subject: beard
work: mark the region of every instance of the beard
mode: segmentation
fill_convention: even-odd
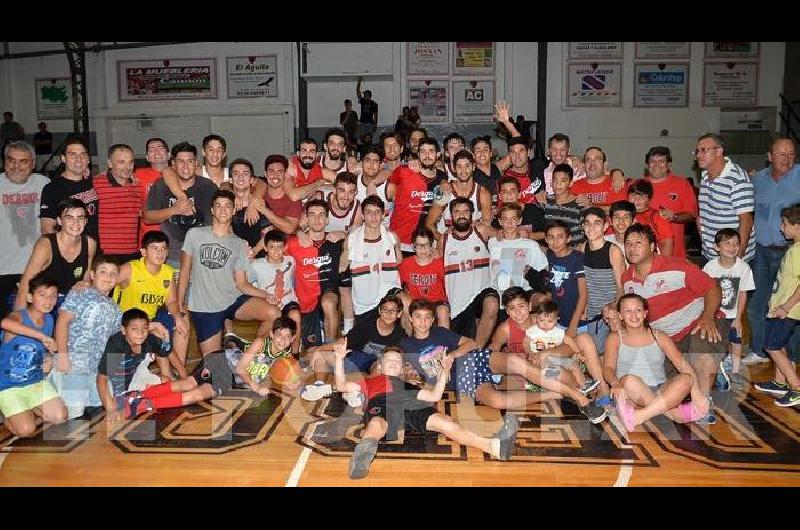
[[[315,162],[316,158],[300,158],[299,161],[302,168],[306,170],[310,170],[313,166]]]
[[[472,218],[459,218],[454,220],[452,225],[457,231],[462,232],[469,230],[472,224]]]
[[[423,163],[421,159],[420,162],[421,168],[427,170],[431,170],[435,168],[435,161],[429,164]]]
[[[345,158],[345,154],[344,151],[332,151],[334,152],[329,152],[327,153],[328,157],[330,160],[339,161],[343,160]]]

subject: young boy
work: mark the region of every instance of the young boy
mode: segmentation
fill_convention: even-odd
[[[522,209],[519,204],[514,203],[501,206],[498,216],[502,229],[488,240],[488,248],[490,255],[490,267],[491,286],[501,294],[501,301],[503,292],[511,286],[520,286],[526,289],[532,288],[526,276],[529,273],[536,274],[543,270],[547,269],[548,263],[545,256],[537,242],[522,235],[519,229],[521,218]]]
[[[295,289],[295,261],[293,257],[285,255],[287,237],[285,233],[279,230],[270,230],[264,236],[264,245],[267,257],[255,259],[251,265],[251,279],[256,287],[263,290],[267,293],[267,301],[281,309],[282,316],[290,318],[296,323],[298,330],[300,326],[301,318],[297,296]],[[292,347],[292,354],[299,354],[300,348],[300,334],[296,334]],[[234,344],[242,350],[246,349],[246,343]]]
[[[273,322],[268,338],[257,337],[238,361],[234,368],[224,350],[218,350],[205,355],[200,363],[188,378],[147,387],[144,391],[132,393],[125,403],[126,420],[150,411],[181,407],[218,397],[233,387],[234,370],[252,390],[262,396],[268,395],[270,381],[268,377],[270,367],[277,357],[291,357],[291,345],[297,332],[297,327],[294,321],[285,317],[278,317]],[[286,387],[292,393],[300,387],[300,381]]]
[[[160,377],[150,372],[149,366],[155,359],[162,374],[169,374],[169,359],[170,354],[169,343],[149,332],[149,319],[147,313],[141,309],[133,308],[123,312],[121,323],[123,329],[109,338],[99,363],[96,381],[98,392],[106,412],[106,422],[112,424],[125,418],[124,406],[127,398],[126,393],[136,390],[143,390],[149,385],[157,384],[172,379],[164,375]]]
[[[587,394],[596,388],[600,384],[600,380],[586,379],[581,368],[579,360],[584,360],[579,356],[580,348],[572,337],[565,335],[565,327],[558,325],[558,307],[552,300],[538,304],[533,310],[536,322],[526,330],[523,345],[524,351],[529,353],[528,360],[538,366],[544,365],[555,368],[557,370],[563,368],[569,371],[575,379],[582,393]],[[543,359],[541,354],[546,350],[550,350],[564,343],[570,348],[571,352],[564,355],[554,353]]]
[[[432,231],[424,227],[418,227],[412,234],[412,246],[414,250],[414,255],[402,261],[399,266],[399,273],[401,284],[409,300],[423,299],[433,302],[436,308],[437,325],[449,329],[450,325],[450,313],[444,283],[444,265],[442,257],[435,257],[433,248],[434,238]]]
[[[603,353],[606,338],[610,331],[605,319],[609,310],[613,310],[618,299],[622,294],[621,278],[626,266],[624,251],[606,239],[604,235],[609,226],[607,215],[604,209],[597,207],[589,207],[582,212],[582,223],[586,241],[582,249],[584,256],[584,272],[587,289],[586,324],[588,333],[594,341],[598,352]]]
[[[630,225],[633,224],[633,220],[636,215],[636,207],[630,202],[626,200],[621,200],[611,204],[609,211],[610,224],[613,232],[612,234],[605,235],[605,239],[611,242],[617,246],[622,250],[624,257],[624,238],[625,232]]]
[[[794,328],[800,318],[800,254],[800,203],[781,209],[781,230],[786,238],[794,242],[784,254],[770,301],[765,330],[765,349],[770,355],[775,365],[775,379],[764,383],[759,383],[754,386],[759,390],[781,396],[774,404],[784,407],[800,405],[800,378],[797,374],[794,363],[788,358],[786,346]]]
[[[556,220],[549,223],[546,230],[546,238],[549,248],[546,254],[549,264],[550,284],[553,301],[557,303],[560,310],[560,317],[558,322],[567,329],[566,333],[573,338],[577,335],[581,319],[586,307],[587,298],[586,281],[584,274],[584,258],[583,254],[569,247],[568,242],[570,235],[569,226],[562,221]]]
[[[711,260],[703,267],[703,271],[716,280],[720,288],[722,296],[720,309],[725,315],[726,326],[729,330],[730,353],[732,365],[731,376],[737,384],[744,384],[744,380],[739,373],[742,354],[742,325],[747,299],[747,292],[755,289],[754,278],[750,267],[745,261],[738,257],[740,246],[739,234],[737,230],[729,228],[725,228],[718,231],[715,237],[715,249],[720,255],[716,258]],[[720,363],[720,371],[717,376],[718,388],[722,390],[730,390],[730,380],[722,363]]]
[[[164,232],[158,230],[149,232],[143,236],[140,250],[142,258],[125,263],[121,266],[113,296],[123,313],[134,307],[145,311],[148,321],[160,322],[169,332],[173,352],[170,357],[170,362],[182,379],[187,376],[185,365],[189,339],[189,323],[185,315],[180,312],[177,300],[177,288],[174,268],[166,262],[169,251],[169,239]],[[172,374],[169,369],[161,373],[172,379]]]
[[[639,179],[632,183],[628,189],[628,193],[629,201],[634,204],[636,211],[636,215],[634,221],[651,227],[656,235],[656,240],[659,252],[662,256],[669,256],[673,255],[674,242],[674,233],[670,222],[660,215],[659,211],[651,207],[650,204],[654,192],[652,184],[648,181],[643,179]]]
[[[433,389],[420,389],[402,380],[404,362],[402,349],[393,347],[387,348],[378,364],[378,374],[359,383],[345,381],[344,360],[347,354],[346,346],[338,343],[335,352],[336,360],[335,373],[337,389],[342,392],[364,392],[367,398],[364,418],[365,428],[360,442],[356,445],[349,469],[350,479],[364,478],[377,451],[379,442],[384,436],[387,441],[398,440],[397,431],[407,428],[420,432],[430,432],[439,433],[461,444],[479,449],[500,460],[506,461],[510,459],[516,438],[517,426],[516,416],[505,414],[503,428],[491,438],[482,437],[466,429],[446,414],[438,413],[432,404],[438,402],[442,397],[454,358],[446,354],[441,357],[441,367]]]
[[[68,408],[70,420],[82,416],[87,407],[100,408],[103,404],[97,391],[96,379],[99,362],[108,339],[120,329],[122,312],[109,296],[117,281],[120,267],[108,257],[101,255],[94,258],[89,276],[91,287],[70,291],[60,309],[55,331],[57,348],[55,368],[51,375],[51,380]]]
[[[577,201],[577,197],[569,190],[573,177],[573,168],[567,164],[559,164],[553,170],[552,176],[553,198],[548,198],[543,205],[545,220],[548,224],[557,220],[563,222],[567,228],[569,237],[568,246],[575,247],[583,242],[584,236],[580,220],[581,206]]]
[[[30,279],[27,297],[28,305],[26,309],[16,310],[3,319],[0,326],[4,332],[0,349],[0,411],[5,418],[5,427],[15,435],[24,438],[32,437],[36,431],[36,417],[42,417],[45,422],[59,424],[67,420],[67,410],[54,387],[44,376],[52,366],[52,360],[47,352],[55,351],[55,343],[52,338],[54,323],[51,312],[58,298],[58,284],[41,273]]]

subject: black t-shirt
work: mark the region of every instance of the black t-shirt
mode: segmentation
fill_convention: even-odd
[[[400,346],[405,353],[405,358],[417,372],[427,384],[434,385],[441,368],[441,359],[443,355],[458,348],[461,335],[440,326],[435,326],[430,329],[428,337],[424,339],[419,339],[412,337],[407,337],[401,340]],[[455,389],[456,373],[456,363],[452,365],[450,378],[447,384],[448,389]]]
[[[398,346],[402,340],[406,335],[399,322],[395,323],[393,331],[389,335],[384,336],[379,333],[377,319],[371,319],[360,322],[353,327],[346,335],[348,348],[377,356],[390,346]]]
[[[257,222],[252,225],[248,224],[245,219],[245,209],[241,209],[236,212],[232,219],[232,230],[235,235],[247,242],[250,247],[257,245],[263,239],[262,231],[271,225],[268,219],[264,216],[260,214]],[[261,250],[254,258],[266,257],[266,250]]]
[[[360,98],[359,101],[361,110],[360,119],[360,123],[373,123],[373,114],[378,112],[378,107],[377,103],[373,100],[367,101],[363,98]]]
[[[497,202],[498,186],[499,179],[501,178],[502,174],[496,164],[492,163],[491,166],[490,175],[486,175],[481,169],[476,168],[473,174],[473,179],[480,185],[488,189],[492,198],[492,206],[496,206]]]
[[[538,204],[527,204],[523,205],[522,216],[522,220],[519,228],[533,232],[544,231],[546,224],[544,209]],[[496,229],[502,229],[497,216],[491,221],[491,226]]]
[[[98,220],[99,198],[93,186],[93,179],[85,178],[78,181],[67,180],[63,175],[57,175],[42,190],[40,211],[39,218],[58,219],[58,206],[64,199],[71,198],[81,199],[86,205],[88,218],[84,233],[99,242]]]
[[[121,331],[109,337],[98,367],[98,373],[107,377],[112,387],[114,396],[119,396],[127,390],[139,365],[147,359],[147,354],[151,353],[159,357],[169,357],[169,351],[162,350],[162,340],[154,335],[149,334],[142,345],[140,354],[134,354],[130,346]]]

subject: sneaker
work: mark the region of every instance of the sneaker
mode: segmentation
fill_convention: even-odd
[[[579,411],[588,418],[589,421],[593,424],[597,424],[601,422],[606,419],[607,413],[603,407],[597,406],[595,402],[593,401],[584,406],[585,407],[578,406]]]
[[[223,339],[223,344],[226,349],[240,349],[243,353],[252,342],[246,340],[234,333],[227,333]]]
[[[719,365],[719,371],[716,375],[714,387],[717,390],[725,392],[730,390],[731,386],[731,382],[724,365],[724,361],[721,361]]]
[[[133,419],[144,413],[152,411],[154,408],[151,400],[138,396],[131,399],[126,410],[126,414],[125,419]]]
[[[733,365],[732,356],[733,355],[729,354],[724,357],[722,364],[726,372],[730,373],[733,369]]]
[[[301,392],[300,396],[303,400],[310,401],[316,401],[323,398],[328,397],[332,394],[332,385],[320,382],[316,382],[318,383],[305,385],[304,389]]]
[[[360,407],[363,403],[362,395],[361,392],[342,392],[342,397],[347,403],[350,407],[355,408]]]
[[[503,416],[503,423],[501,427],[492,437],[502,440],[512,437],[516,438],[516,433],[518,429],[518,422],[517,417],[513,414],[506,412]]]
[[[582,394],[586,395],[593,391],[599,386],[600,382],[599,380],[595,380],[591,378],[588,378],[584,386],[580,391]]]
[[[542,392],[542,388],[538,385],[527,381],[525,383],[525,390],[528,392]]]
[[[596,398],[595,403],[598,406],[604,407],[612,404],[613,400],[610,394],[606,394],[606,395]]]
[[[629,433],[635,430],[634,419],[634,415],[635,409],[627,399],[616,399],[615,403],[617,415],[621,422],[626,432]]]
[[[795,406],[800,404],[800,390],[790,389],[781,397],[773,402],[780,407],[788,407]]]
[[[759,383],[755,383],[753,386],[758,390],[762,392],[768,393],[782,397],[790,390],[787,384],[778,383],[773,380],[768,381]]]
[[[365,477],[368,473],[369,467],[377,452],[378,446],[378,441],[370,438],[367,438],[360,441],[356,446],[350,462],[349,473],[350,479],[360,479]]]
[[[765,363],[771,361],[768,357],[760,355],[751,350],[747,355],[742,358],[741,363],[746,364]]]
[[[709,404],[709,408],[707,414],[701,418],[697,419],[696,423],[703,425],[711,425],[716,424],[717,418],[713,410],[713,402],[711,396],[707,397]]]

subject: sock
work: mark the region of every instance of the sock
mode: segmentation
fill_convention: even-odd
[[[344,325],[343,330],[345,335],[346,334],[353,328],[354,323],[354,319],[346,318],[343,319]]]
[[[153,385],[149,386],[142,392],[142,396],[146,398],[150,399],[166,395],[172,393],[171,385],[172,383],[168,381],[157,385]]]
[[[171,393],[152,398],[151,399],[154,409],[159,410],[169,408],[174,408],[183,406],[183,395],[179,392],[171,392]]]

